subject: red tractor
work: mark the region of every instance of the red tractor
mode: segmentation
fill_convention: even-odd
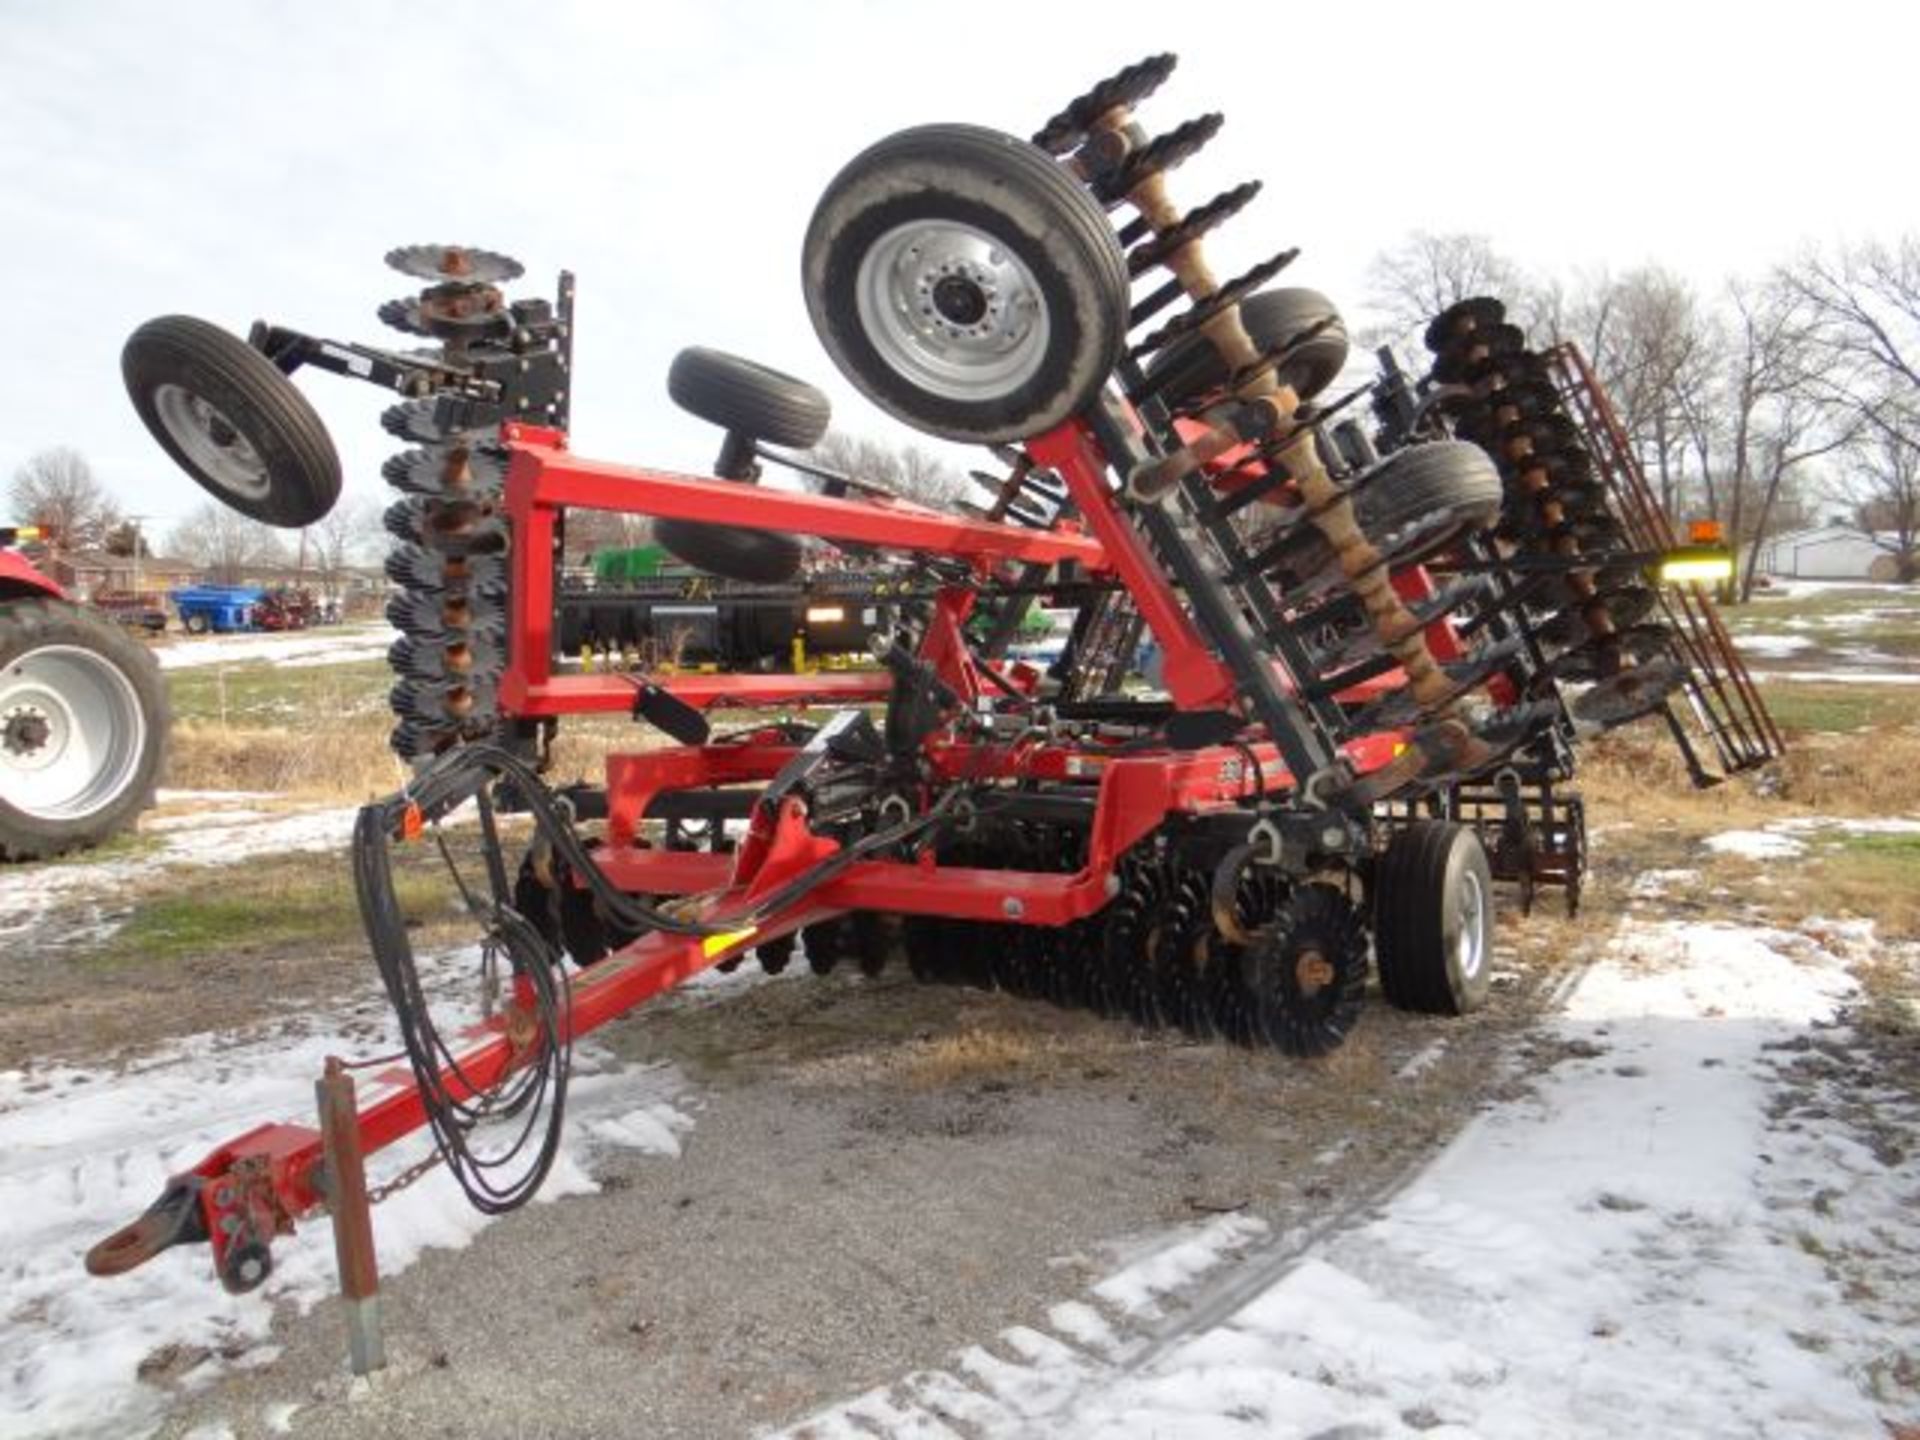
[[[0,860],[38,860],[98,844],[126,828],[149,803],[163,764],[170,715],[159,671],[152,655],[108,618],[73,603],[15,547],[39,537],[33,528],[0,527]]]

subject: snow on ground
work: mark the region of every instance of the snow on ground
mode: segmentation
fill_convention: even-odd
[[[1737,648],[1742,652],[1767,658],[1783,658],[1801,650],[1810,648],[1816,643],[1810,637],[1798,634],[1744,633],[1737,637]]]
[[[64,1068],[0,1073],[0,1436],[141,1435],[158,1426],[167,1397],[138,1377],[141,1363],[171,1353],[173,1377],[189,1387],[212,1379],[222,1367],[271,1363],[270,1324],[276,1305],[309,1306],[335,1289],[330,1230],[320,1218],[275,1243],[276,1271],[261,1291],[230,1297],[215,1282],[205,1246],[179,1248],[124,1276],[96,1281],[80,1269],[84,1249],[141,1213],[160,1193],[166,1177],[260,1122],[311,1123],[314,1084],[326,1056],[391,1053],[399,1041],[385,998],[372,982],[358,997],[327,1012],[177,1043],[115,1074]],[[567,1106],[567,1142],[539,1198],[544,1201],[592,1191],[591,1156],[615,1148],[672,1156],[690,1125],[684,1081],[668,1066],[620,1067],[588,1044],[579,1048]],[[375,1228],[382,1274],[396,1274],[428,1247],[462,1248],[489,1222],[471,1208],[443,1168],[380,1205]],[[422,961],[423,977],[440,994],[470,992],[477,951],[467,950]],[[417,1135],[368,1162],[375,1185],[428,1152],[426,1136]],[[362,1105],[380,1087],[363,1076]]]
[[[248,633],[186,638],[155,646],[153,652],[162,670],[260,663],[292,668],[383,660],[397,633],[384,624],[329,628],[317,631]]]
[[[1753,670],[1750,677],[1757,681],[1797,681],[1806,683],[1920,685],[1920,671],[1870,670],[1849,670],[1788,671],[1784,670]]]
[[[1711,851],[1758,861],[1793,858],[1805,854],[1813,838],[1863,834],[1893,835],[1920,834],[1920,819],[1897,817],[1869,818],[1795,817],[1771,823],[1761,830],[1733,830],[1708,837],[1703,844]],[[1642,893],[1636,881],[1635,894]]]
[[[1808,922],[1823,942],[1793,931],[1629,918],[1549,1029],[1568,1054],[1528,1098],[1490,1110],[1431,1165],[1362,1220],[1319,1237],[1263,1236],[1243,1223],[1216,1226],[1211,1263],[1127,1269],[1048,1317],[1046,1331],[1014,1327],[940,1371],[914,1373],[792,1427],[793,1440],[870,1436],[1340,1436],[1884,1436],[1883,1424],[1913,1423],[1912,1392],[1870,1393],[1920,1342],[1910,1282],[1920,1243],[1920,1156],[1879,1156],[1832,1106],[1809,1103],[1790,1067],[1854,989],[1847,963],[1872,942],[1869,925]],[[1913,1126],[1911,1096],[1867,1097]],[[1846,1288],[1831,1257],[1848,1258]],[[1195,1243],[1173,1236],[1164,1254]]]
[[[1770,830],[1735,830],[1714,835],[1705,841],[1706,848],[1716,853],[1727,854],[1758,861],[1797,857],[1805,852],[1806,845],[1796,838]]]
[[[30,934],[42,945],[55,935],[69,942],[109,936],[121,921],[128,884],[175,866],[221,866],[266,853],[343,851],[349,839],[356,811],[353,807],[308,807],[268,813],[247,802],[273,798],[256,792],[161,792],[162,814],[144,820],[142,830],[160,843],[132,854],[97,859],[84,857],[58,864],[0,867],[0,946]],[[170,802],[191,803],[198,808],[184,813],[164,813]]]

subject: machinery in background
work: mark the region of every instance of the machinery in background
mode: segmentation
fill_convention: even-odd
[[[153,656],[110,618],[71,601],[21,553],[20,546],[38,537],[33,527],[0,527],[0,860],[41,860],[99,844],[128,828],[151,801],[164,763],[170,719],[164,687]]]

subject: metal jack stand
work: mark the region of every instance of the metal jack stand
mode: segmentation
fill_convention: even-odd
[[[323,1078],[315,1084],[324,1150],[327,1206],[331,1216],[347,1328],[350,1368],[355,1376],[364,1376],[386,1365],[379,1307],[377,1264],[353,1078],[339,1058],[328,1057]]]

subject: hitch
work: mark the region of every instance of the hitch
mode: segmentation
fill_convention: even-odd
[[[201,1202],[206,1183],[202,1177],[191,1174],[173,1177],[159,1198],[138,1219],[93,1245],[86,1253],[85,1266],[89,1274],[102,1277],[127,1273],[176,1245],[207,1242],[210,1236]]]

